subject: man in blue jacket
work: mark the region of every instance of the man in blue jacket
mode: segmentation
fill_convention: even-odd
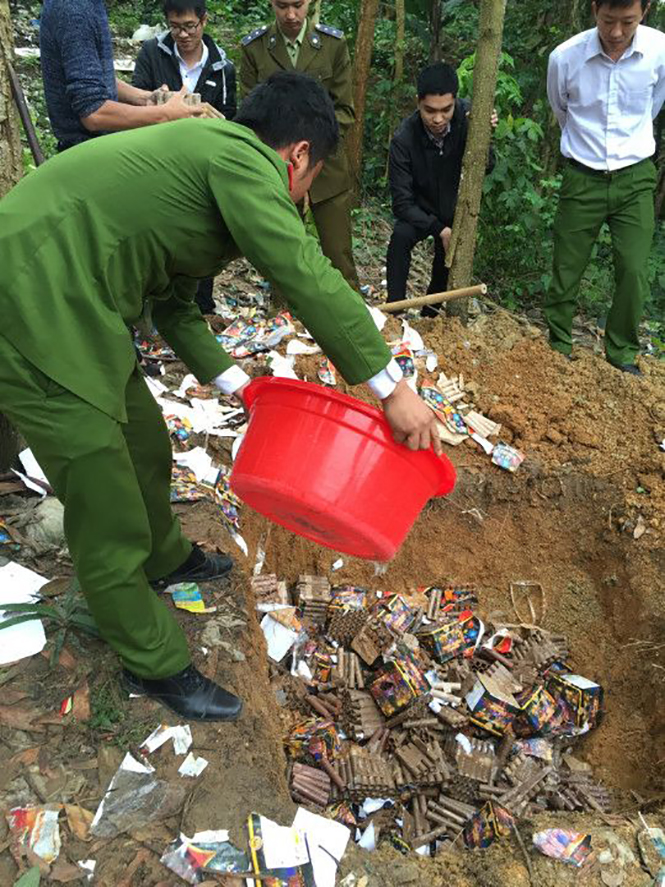
[[[112,42],[104,0],[45,0],[40,21],[40,43],[42,71],[48,115],[58,143],[58,152],[103,134],[200,115],[201,109],[184,104],[184,92],[173,97],[164,105],[146,105],[151,93],[116,79],[113,61]]]

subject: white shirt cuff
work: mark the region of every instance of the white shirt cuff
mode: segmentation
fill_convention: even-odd
[[[397,385],[403,378],[403,374],[399,365],[395,359],[391,359],[386,367],[366,382],[376,397],[382,400],[391,395],[394,391]]]
[[[232,395],[241,387],[246,383],[250,381],[250,377],[237,365],[233,365],[214,379],[214,384],[223,394]]]

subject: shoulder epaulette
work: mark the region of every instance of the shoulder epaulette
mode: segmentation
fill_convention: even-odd
[[[316,30],[320,31],[320,32],[333,37],[337,39],[342,39],[344,36],[343,32],[340,30],[331,26],[320,23],[316,25]]]
[[[253,42],[256,39],[264,34],[268,30],[269,26],[265,25],[254,30],[244,37],[241,41],[241,45],[246,46]]]

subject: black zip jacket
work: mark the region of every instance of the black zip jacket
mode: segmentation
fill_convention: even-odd
[[[169,31],[144,43],[138,56],[132,82],[138,88],[152,90],[159,88],[162,84],[166,84],[170,90],[177,91],[183,87],[178,58],[175,53],[174,39]],[[232,119],[236,112],[236,78],[234,64],[228,60],[225,52],[205,33],[202,38],[209,52],[207,63],[201,74],[194,91],[200,94],[202,102],[207,102],[221,112],[228,119]]]
[[[468,131],[468,112],[470,105],[467,101],[458,99],[448,132],[440,151],[428,135],[418,111],[403,121],[391,141],[389,159],[389,178],[394,216],[433,236],[439,236],[444,227],[452,227],[460,182],[461,172]],[[489,169],[493,166],[493,157],[490,151]]]

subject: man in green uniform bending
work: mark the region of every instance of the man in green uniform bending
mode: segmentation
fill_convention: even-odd
[[[352,67],[346,42],[341,31],[323,24],[316,25],[307,18],[311,0],[272,0],[275,17],[275,23],[257,29],[243,38],[240,74],[240,98],[244,98],[257,84],[264,81],[273,73],[281,70],[305,72],[315,78],[325,87],[333,101],[342,137],[338,150],[326,160],[323,170],[310,191],[310,204],[323,252],[342,273],[351,287],[358,291],[359,285],[352,248],[351,204],[352,200],[351,181],[343,139],[355,118],[353,102]]]
[[[187,719],[226,720],[237,718],[243,703],[193,668],[183,631],[149,583],[212,578],[231,569],[230,558],[206,555],[185,539],[169,505],[172,451],[166,426],[137,366],[128,326],[149,313],[159,332],[202,383],[214,382],[222,392],[240,396],[248,378],[220,348],[193,301],[198,279],[216,274],[230,260],[243,254],[283,292],[291,309],[309,329],[350,384],[366,382],[381,399],[396,438],[415,449],[438,443],[428,407],[409,389],[361,300],[323,256],[315,239],[306,234],[293,202],[301,199],[339,138],[333,106],[325,91],[311,79],[291,72],[272,77],[249,97],[237,122],[192,119],[110,136],[71,148],[25,178],[0,204],[0,409],[19,427],[65,508],[65,532],[77,575],[101,634],[120,656],[129,688],[160,700]]]

